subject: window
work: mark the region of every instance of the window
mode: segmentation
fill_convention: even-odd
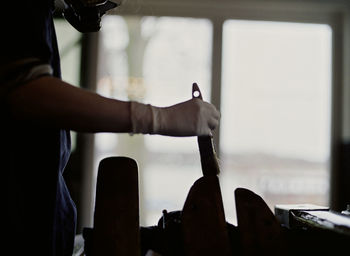
[[[231,16],[228,10],[223,13],[210,9],[211,14],[188,3],[187,15],[209,18],[149,16],[137,16],[105,16],[100,36],[98,82],[98,92],[106,96],[126,100],[135,100],[160,106],[165,106],[189,99],[192,83],[197,82],[201,87],[205,100],[210,101],[211,95],[221,109],[222,117],[220,127],[219,149],[221,169],[220,180],[227,221],[236,223],[235,215],[234,188],[245,187],[262,196],[272,210],[275,204],[298,203],[329,205],[331,145],[331,114],[332,82],[333,42],[337,41],[330,26],[325,24],[330,20],[319,14],[294,16],[308,20],[324,20],[324,24],[248,20],[259,17],[254,8],[242,6],[247,12],[239,13],[238,17],[246,16],[244,20],[222,18]],[[158,136],[119,135],[107,134],[96,134],[95,153],[95,168],[102,158],[113,155],[123,155],[136,159],[139,165],[140,181],[140,205],[141,225],[154,225],[160,217],[163,209],[170,211],[181,209],[191,185],[202,175],[196,138],[170,138]],[[275,20],[284,15],[275,16],[268,11],[261,18]],[[164,13],[181,15],[180,6]],[[166,9],[166,4],[156,10],[160,13]],[[212,77],[216,79],[221,76],[222,82],[211,81]],[[222,68],[218,63],[217,55],[222,58]],[[288,13],[288,19],[293,20],[293,14]],[[233,8],[233,16],[237,15]]]
[[[68,22],[63,19],[55,19],[55,27],[58,39],[58,45],[60,53],[61,63],[61,67],[62,79],[73,85],[79,86],[80,78],[80,72],[81,50],[81,36],[82,34],[75,30]]]
[[[192,82],[198,83],[206,100],[210,99],[212,25],[210,21],[203,19],[163,17],[107,16],[103,21],[99,54],[99,67],[98,92],[103,95],[124,100],[129,99],[160,106],[168,106],[191,98]],[[103,158],[110,155],[122,155],[130,157],[136,160],[139,166],[140,186],[140,213],[142,225],[154,225],[161,216],[163,208],[169,211],[181,210],[191,185],[202,175],[196,138],[175,138],[152,135],[143,136],[139,135],[119,135],[106,133],[96,135],[96,171],[98,162]]]
[[[332,31],[329,25],[297,23],[229,20],[224,23],[223,38],[223,64],[221,140],[222,188],[227,215],[234,220],[233,188],[238,187],[246,187],[263,197],[272,210],[276,204],[310,203],[328,206],[329,184],[331,84],[331,71]]]

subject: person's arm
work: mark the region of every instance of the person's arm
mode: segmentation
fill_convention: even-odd
[[[220,114],[213,105],[198,99],[192,99],[167,107],[157,107],[136,102],[128,102],[107,98],[86,90],[80,89],[51,76],[44,76],[17,87],[11,91],[7,97],[11,112],[15,119],[26,122],[31,122],[45,126],[53,126],[59,128],[74,130],[80,132],[127,132],[147,134],[155,134],[171,136],[196,136],[211,135],[211,131],[215,129],[219,122]]]
[[[35,122],[45,126],[53,126],[58,128],[69,129],[81,132],[131,132],[130,111],[130,102],[121,101],[104,97],[92,92],[75,87],[57,78],[50,76],[43,76],[18,87],[11,92],[8,96],[8,103],[10,107],[11,113],[15,118],[21,121],[31,122]]]

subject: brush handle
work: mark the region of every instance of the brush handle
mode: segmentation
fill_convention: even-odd
[[[213,142],[213,139],[209,136],[202,136],[197,138],[198,143],[199,147],[200,155],[202,170],[204,176],[213,175],[217,175],[221,172],[220,171],[216,154]]]
[[[221,172],[220,171],[217,158],[215,149],[212,137],[210,136],[198,136],[197,138],[200,154],[200,155],[202,170],[204,176],[213,175],[217,175]],[[193,98],[197,98],[203,100],[202,95],[198,86],[195,82],[192,88],[192,96]]]

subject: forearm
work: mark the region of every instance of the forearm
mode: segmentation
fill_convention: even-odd
[[[131,132],[130,111],[130,103],[122,101],[107,98],[91,92],[73,86],[53,77],[45,76],[30,82],[17,88],[10,93],[8,97],[8,102],[11,113],[16,120],[25,121],[36,123],[43,126],[50,126],[82,132]]]
[[[8,104],[12,117],[20,122],[29,123],[46,127],[53,127],[74,130],[80,132],[129,132],[147,134],[155,134],[171,136],[204,136],[211,135],[211,131],[217,127],[221,115],[213,105],[196,98],[171,106],[165,108],[161,108],[136,102],[132,103],[103,97],[95,93],[75,87],[51,76],[46,76],[34,80],[18,87],[14,89],[8,94],[7,99]]]

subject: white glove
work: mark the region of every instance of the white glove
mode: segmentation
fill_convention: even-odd
[[[212,131],[217,127],[220,118],[220,114],[214,105],[203,101],[198,98],[193,98],[193,99],[168,107],[161,108],[136,102],[131,102],[131,113],[132,133],[155,134],[173,136],[212,136]]]

